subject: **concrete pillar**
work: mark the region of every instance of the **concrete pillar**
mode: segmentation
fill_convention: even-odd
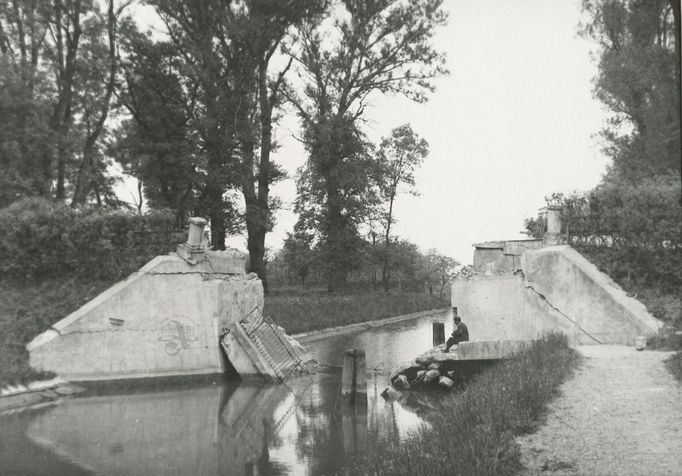
[[[189,229],[187,243],[191,248],[200,248],[206,244],[201,242],[204,235],[204,228],[207,223],[205,219],[198,217],[192,217],[189,221]]]
[[[441,344],[445,343],[445,330],[444,323],[432,321],[433,333],[433,347],[436,347]]]
[[[209,250],[208,245],[208,240],[205,239],[204,228],[208,222],[204,219],[199,217],[192,217],[189,221],[189,228],[187,242],[177,246],[177,254],[191,264],[195,264],[204,259],[206,252]]]
[[[561,213],[562,207],[560,206],[553,205],[547,207],[547,234],[561,234]]]
[[[562,243],[561,234],[561,215],[562,207],[557,205],[551,205],[546,207],[546,214],[547,228],[543,238],[543,246],[548,246],[560,244]]]
[[[342,396],[353,403],[358,399],[362,397],[366,398],[367,389],[366,388],[366,362],[365,351],[361,349],[347,349],[344,355],[342,377]]]

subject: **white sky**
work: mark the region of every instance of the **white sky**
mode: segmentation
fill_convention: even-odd
[[[544,197],[555,191],[587,190],[598,183],[606,167],[596,136],[607,116],[591,93],[596,66],[589,56],[596,46],[577,36],[577,26],[581,16],[580,0],[444,0],[450,15],[449,24],[436,34],[436,46],[447,52],[450,76],[436,81],[437,90],[426,104],[416,104],[399,97],[375,98],[367,112],[367,134],[377,141],[395,127],[407,122],[430,143],[430,155],[416,175],[420,197],[400,195],[395,206],[396,234],[415,243],[423,249],[434,248],[465,263],[472,262],[472,243],[489,240],[522,238],[523,218],[534,215],[544,204]],[[298,134],[298,122],[293,116],[284,120],[275,133],[282,146],[273,157],[290,173],[290,178],[272,188],[284,200],[284,209],[278,213],[276,228],[267,236],[267,247],[277,250],[296,221],[292,203],[295,196],[294,173],[306,158],[303,148],[291,135]],[[245,250],[245,237],[234,237],[228,244]]]

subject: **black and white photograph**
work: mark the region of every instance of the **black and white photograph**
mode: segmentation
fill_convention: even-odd
[[[682,197],[680,0],[0,0],[0,476],[677,476],[682,475]]]

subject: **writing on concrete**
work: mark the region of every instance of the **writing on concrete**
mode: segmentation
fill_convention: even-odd
[[[191,347],[194,342],[198,343],[199,339],[196,332],[197,326],[193,321],[185,316],[178,315],[174,315],[167,320],[161,330],[161,334],[157,341],[166,342],[165,349],[167,354],[173,356],[178,354],[181,350],[185,350]]]

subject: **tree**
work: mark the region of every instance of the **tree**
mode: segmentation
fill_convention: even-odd
[[[184,69],[183,58],[176,54],[173,44],[167,41],[154,42],[147,36],[133,29],[125,32],[122,36],[121,48],[123,52],[121,87],[119,99],[132,117],[123,120],[109,151],[122,165],[127,173],[138,178],[150,207],[167,208],[175,212],[177,226],[182,228],[191,212],[197,212],[197,198],[205,181],[203,157],[197,138],[195,119],[199,113],[197,101],[196,82],[186,80],[180,72]]]
[[[286,95],[296,109],[301,120],[305,145],[309,155],[306,175],[312,182],[309,188],[319,191],[324,219],[319,221],[328,256],[328,291],[332,292],[343,285],[348,269],[344,262],[347,239],[357,234],[356,223],[348,217],[348,200],[365,200],[362,195],[347,195],[347,175],[358,176],[367,172],[353,168],[353,163],[365,163],[359,159],[367,149],[358,125],[369,97],[374,93],[401,94],[422,103],[433,88],[430,79],[445,73],[443,56],[434,49],[430,42],[435,28],[445,23],[446,17],[441,8],[441,0],[402,1],[398,0],[344,0],[334,10],[334,17],[317,24],[306,24],[299,30],[300,42],[289,50],[296,63],[296,70],[304,82],[298,92],[291,91]]]
[[[46,21],[47,6],[39,2],[15,0],[16,1],[0,1],[0,118],[0,205],[5,205],[26,196],[37,195],[50,196],[52,176],[51,150],[52,136],[48,120],[54,95],[50,81],[44,67],[48,25]]]
[[[272,60],[291,28],[305,20],[313,21],[325,8],[326,0],[250,0],[242,2],[241,8],[233,8],[229,35],[235,61],[234,71],[236,94],[240,102],[235,111],[236,137],[240,149],[241,169],[240,187],[244,198],[250,271],[257,273],[263,284],[264,292],[269,292],[264,258],[266,233],[273,227],[273,211],[277,203],[270,195],[270,185],[283,178],[286,173],[270,158],[274,146],[273,133],[273,124],[276,118],[275,113],[282,103],[282,89],[285,85],[285,77],[291,66],[291,59],[273,75],[270,70]]]
[[[98,146],[98,141],[105,131],[105,124],[109,116],[113,94],[116,87],[116,80],[119,64],[117,48],[117,31],[119,17],[131,0],[116,8],[114,0],[106,0],[106,14],[95,11],[93,16],[86,19],[82,27],[78,27],[83,39],[82,56],[76,66],[81,73],[79,88],[77,92],[82,119],[83,139],[79,162],[74,183],[72,206],[85,205],[90,193],[94,192],[97,203],[102,204],[102,193],[112,188],[102,179],[106,176],[105,169]],[[60,195],[59,183],[56,195]],[[113,199],[114,195],[110,192],[109,197]],[[104,43],[102,36],[107,37]]]
[[[238,97],[232,71],[234,67],[234,56],[230,46],[229,29],[232,15],[231,2],[220,0],[204,0],[193,2],[177,0],[152,0],[153,4],[166,26],[166,30],[177,54],[183,58],[184,67],[183,76],[195,82],[198,103],[196,129],[200,148],[204,157],[204,172],[205,182],[198,197],[198,209],[210,218],[212,247],[219,250],[225,249],[225,241],[229,228],[234,225],[232,218],[235,207],[229,194],[239,186],[239,166],[234,121]]]
[[[305,280],[309,275],[316,261],[316,254],[313,248],[313,237],[301,231],[296,231],[292,234],[288,232],[283,247],[283,253],[284,261],[288,267],[298,278],[302,287],[305,285]]]
[[[199,200],[208,210],[212,222],[213,244],[220,249],[224,248],[227,219],[231,205],[226,199],[227,190],[240,189],[244,197],[250,268],[260,276],[267,293],[267,278],[264,258],[266,233],[271,229],[273,221],[271,210],[278,203],[270,195],[270,185],[285,176],[283,172],[271,159],[274,142],[272,133],[285,76],[290,67],[290,62],[272,74],[270,63],[292,26],[319,13],[326,3],[322,0],[247,0],[238,2],[225,0],[205,0],[190,3],[177,0],[155,0],[154,3],[165,22],[173,44],[185,60],[188,76],[197,78],[201,117],[198,128],[206,155],[206,186]]]
[[[100,148],[115,84],[114,79],[117,67],[116,43],[118,19],[129,2],[65,0],[38,2],[34,0],[0,1],[0,56],[2,60],[2,91],[12,92],[12,96],[2,96],[0,108],[8,114],[10,120],[2,132],[3,149],[8,150],[8,156],[2,159],[2,175],[16,179],[15,199],[25,195],[39,195],[65,201],[69,192],[73,192],[72,203],[76,205],[84,204],[93,189],[98,202],[114,200]]]
[[[390,252],[391,242],[391,226],[395,221],[393,214],[395,199],[399,191],[399,186],[403,184],[408,185],[408,192],[414,195],[419,195],[414,188],[415,183],[414,170],[421,165],[428,154],[428,144],[425,139],[421,138],[414,132],[408,123],[392,130],[391,137],[383,138],[379,149],[378,160],[379,164],[377,181],[382,199],[387,205],[387,209],[383,215],[385,255],[382,265],[382,283],[386,292],[389,288],[390,274],[394,261]]]
[[[443,297],[445,286],[453,280],[457,276],[457,272],[461,264],[453,258],[440,254],[436,249],[431,249],[426,252],[424,263],[424,273],[426,278],[430,283],[434,282],[440,285],[439,290],[439,298]]]
[[[581,29],[584,35],[599,42],[601,48],[594,95],[614,113],[608,125],[602,132],[606,153],[612,160],[610,173],[632,180],[663,173],[671,170],[680,172],[680,6],[679,0],[584,0],[582,5],[588,19]]]

